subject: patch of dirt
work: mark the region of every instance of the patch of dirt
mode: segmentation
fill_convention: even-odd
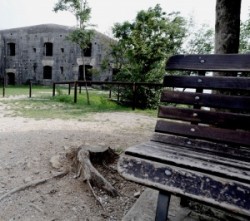
[[[155,126],[156,118],[144,116],[132,113],[99,113],[88,116],[85,121],[69,120],[38,120],[19,117],[7,117],[10,110],[0,101],[0,131],[1,135],[0,142],[0,198],[6,193],[14,188],[22,186],[30,182],[50,177],[60,172],[60,169],[56,169],[51,166],[50,161],[51,157],[60,153],[64,153],[67,148],[80,145],[109,147],[116,150],[123,150],[130,146],[150,139]],[[126,181],[115,172],[101,167],[100,171],[105,177],[120,193],[119,197],[112,198],[101,190],[95,189],[97,195],[104,206],[104,211],[94,198],[87,184],[82,179],[74,179],[75,174],[71,173],[61,178],[52,179],[42,184],[14,193],[0,201],[0,221],[12,220],[35,221],[43,220],[50,221],[54,220],[81,221],[121,220],[124,215],[131,207],[139,193],[142,192],[142,187],[133,183]],[[116,169],[116,163],[111,166]]]

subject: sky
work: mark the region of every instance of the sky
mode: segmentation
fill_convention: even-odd
[[[215,21],[215,8],[216,0],[88,0],[89,5],[92,10],[90,23],[95,24],[95,29],[107,35],[111,35],[114,23],[121,23],[125,21],[133,21],[140,10],[146,10],[150,7],[154,7],[156,4],[160,4],[163,10],[168,13],[175,11],[179,11],[181,15],[187,18],[192,17],[197,25],[205,23],[211,25],[213,28]],[[68,12],[59,12],[57,13],[53,12],[53,7],[58,0],[0,0],[0,30],[12,28],[51,23],[70,26],[76,26],[76,21],[74,16]],[[242,0],[242,10],[241,8],[242,19],[245,20],[250,12],[250,0]]]

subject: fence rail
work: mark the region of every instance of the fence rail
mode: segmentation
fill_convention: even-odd
[[[74,103],[77,103],[77,90],[79,87],[79,93],[81,93],[81,87],[86,85],[101,85],[103,86],[108,85],[112,85],[117,87],[117,91],[118,91],[117,95],[117,99],[119,102],[120,98],[120,86],[127,86],[131,87],[131,88],[133,95],[132,109],[134,110],[136,106],[137,88],[139,86],[154,87],[155,89],[158,88],[162,88],[164,84],[160,83],[138,82],[124,82],[114,81],[110,82],[98,81],[64,81],[60,82],[53,82],[52,95],[53,96],[55,96],[56,89],[56,85],[68,85],[68,93],[70,96],[72,85],[74,88]],[[32,88],[33,84],[32,81],[29,81],[29,86],[28,84],[29,90],[29,98],[33,97],[32,96]],[[5,81],[2,82],[3,86],[3,97],[5,97],[5,90],[6,86]],[[111,98],[111,94],[112,92],[111,87],[109,93],[109,98]]]
[[[54,82],[53,85],[53,89],[52,96],[55,96],[56,86],[57,85],[68,85],[68,93],[70,96],[72,84],[74,87],[74,102],[77,103],[77,89],[79,86],[79,93],[81,93],[81,87],[86,85],[113,85],[117,86],[118,90],[117,98],[118,102],[120,98],[119,89],[120,86],[130,86],[132,91],[133,95],[132,109],[134,110],[136,106],[136,101],[137,93],[136,95],[137,88],[138,86],[155,87],[155,89],[159,87],[162,88],[163,86],[163,84],[159,83],[139,82],[122,82],[114,81],[110,82],[96,81],[65,81],[61,82]],[[111,99],[111,90],[110,88],[109,96]]]

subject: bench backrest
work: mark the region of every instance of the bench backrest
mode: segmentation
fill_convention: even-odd
[[[164,79],[164,88],[161,98],[162,105],[159,108],[158,120],[156,126],[153,140],[172,144],[206,148],[206,146],[221,150],[224,155],[223,149],[229,146],[236,147],[238,150],[240,146],[242,152],[238,153],[234,148],[230,154],[234,154],[237,159],[237,153],[241,159],[245,147],[250,147],[250,77],[239,77],[217,76],[206,76],[205,74],[212,71],[219,72],[250,72],[250,55],[229,54],[231,55],[179,55],[171,57],[166,64],[166,70],[181,71],[192,71],[192,75],[166,75]],[[246,151],[245,156],[246,160],[250,160],[249,151]]]

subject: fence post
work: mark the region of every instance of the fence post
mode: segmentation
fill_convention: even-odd
[[[55,94],[55,85],[57,84],[53,83],[53,90],[52,95],[54,98]]]
[[[71,83],[69,83],[68,88],[68,95],[70,95],[71,91]]]
[[[5,85],[6,87],[5,82],[5,76],[3,79],[3,97],[5,97]]]
[[[29,84],[29,98],[33,97],[32,96],[32,81],[30,79]]]
[[[111,88],[110,86],[109,93],[109,98],[110,100],[112,95],[111,92],[112,94]]]
[[[117,100],[119,103],[120,99],[120,85],[118,83],[117,90]]]
[[[81,84],[79,84],[79,94],[81,94]]]
[[[74,85],[74,103],[77,103],[77,82],[75,82]]]
[[[132,88],[133,94],[133,99],[132,110],[135,110],[136,104],[136,84],[134,81],[133,84]]]

